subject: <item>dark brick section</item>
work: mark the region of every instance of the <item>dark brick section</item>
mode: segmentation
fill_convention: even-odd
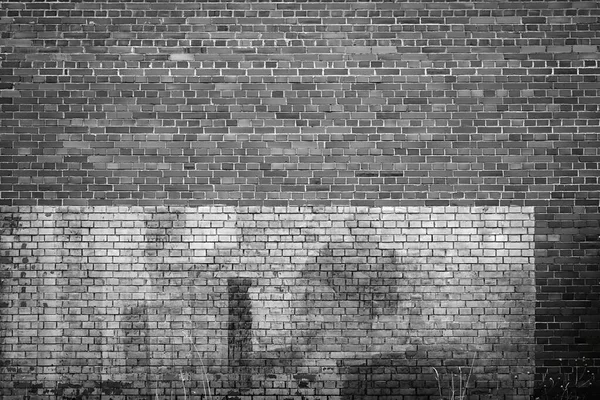
[[[5,2],[0,11],[3,55],[0,67],[0,96],[2,143],[0,186],[2,205],[198,205],[213,204],[274,206],[311,204],[372,206],[423,205],[429,201],[441,205],[544,205],[556,191],[592,202],[598,202],[598,81],[598,2],[526,1],[504,2],[302,2],[119,2]],[[360,174],[380,174],[391,170],[404,173],[396,179],[364,182]],[[564,187],[554,187],[554,181],[570,170],[586,172],[575,186],[566,174]],[[342,139],[346,146],[330,146]]]
[[[536,341],[538,345],[537,360],[541,372],[555,377],[565,373],[573,374],[585,364],[595,367],[593,371],[597,371],[600,354],[600,281],[600,264],[599,247],[600,215],[597,207],[574,207],[565,205],[542,209],[536,216],[536,276],[537,296],[536,319]]]
[[[300,207],[305,206],[402,207],[536,207],[537,375],[571,373],[584,356],[591,367],[600,367],[599,265],[600,229],[600,1],[267,1],[66,1],[7,1],[0,3],[0,206],[54,207],[67,206],[183,206]],[[152,324],[152,316],[132,302],[126,312],[132,325]],[[17,213],[0,221],[4,235],[19,227]],[[131,343],[131,364],[144,358],[144,343]],[[244,333],[242,322],[233,329],[235,338]],[[65,396],[85,388],[64,387]]]

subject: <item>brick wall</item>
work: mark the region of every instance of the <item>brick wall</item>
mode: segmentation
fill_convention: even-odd
[[[269,1],[98,1],[1,1],[0,8],[0,203],[2,214],[2,288],[2,349],[20,352],[21,367],[0,366],[1,374],[30,374],[2,387],[6,396],[49,390],[73,397],[83,386],[84,365],[75,373],[46,373],[43,352],[76,352],[63,358],[68,372],[90,340],[77,331],[62,344],[35,341],[32,326],[61,321],[63,331],[78,323],[97,324],[102,335],[119,328],[120,349],[109,351],[124,376],[90,378],[108,392],[151,390],[154,382],[176,382],[177,376],[157,379],[151,364],[174,360],[169,373],[181,372],[177,362],[188,362],[186,372],[199,371],[179,328],[187,321],[228,328],[211,331],[227,343],[218,358],[232,363],[224,376],[237,376],[240,388],[222,387],[222,393],[243,389],[291,387],[296,373],[312,391],[319,387],[313,372],[280,369],[258,385],[245,360],[266,351],[264,339],[285,342],[285,337],[260,336],[256,316],[293,315],[272,311],[296,296],[260,282],[270,264],[287,264],[276,240],[286,241],[292,253],[297,233],[292,222],[266,249],[252,249],[254,239],[213,237],[187,243],[165,253],[169,226],[179,219],[153,221],[148,215],[172,215],[172,206],[198,210],[198,215],[228,214],[233,231],[244,225],[236,216],[294,214],[323,207],[323,215],[368,214],[387,228],[382,207],[405,207],[393,215],[439,215],[443,209],[457,222],[472,209],[478,215],[502,215],[510,225],[510,215],[532,215],[535,275],[535,356],[530,360],[515,358],[510,366],[532,366],[538,384],[547,376],[571,376],[586,364],[593,373],[600,363],[600,280],[599,87],[600,3],[596,1]],[[115,286],[132,297],[107,320],[93,321],[92,299],[80,300],[77,289],[91,295],[112,285],[96,285],[90,275],[106,273],[109,263],[86,260],[81,243],[36,230],[65,228],[46,215],[78,215],[82,228],[94,231],[93,257],[113,257],[123,245],[139,261],[124,261],[128,269],[116,273]],[[205,265],[232,264],[208,257],[210,252],[244,251],[248,274],[225,275],[216,282],[192,285],[170,303],[152,282],[178,274],[159,265],[184,264],[206,252]],[[351,241],[352,250],[377,253],[360,268],[354,261],[316,262],[356,273],[374,265],[372,280],[347,283],[338,296],[358,292],[359,304],[375,313],[381,274],[387,261],[406,243],[395,236],[390,243],[372,232]],[[77,314],[56,306],[25,314],[17,312],[15,271],[34,257],[29,248],[45,254],[49,245],[67,261],[37,260],[35,270],[68,272],[74,283],[46,281],[19,283],[19,304],[35,294],[76,301]],[[332,382],[353,382],[350,373],[421,368],[422,353],[400,363],[396,350],[384,350],[385,357],[326,366]],[[209,301],[223,300],[207,322],[181,305],[187,295]],[[435,263],[428,259],[415,261],[407,281],[417,278],[420,267],[431,274],[454,274],[455,259]],[[167,343],[153,343],[158,307],[150,303],[164,301],[174,319],[166,322]],[[331,385],[337,396],[367,398],[378,377],[357,388]],[[330,293],[305,293],[306,315],[318,314]],[[313,357],[308,350],[288,351],[282,359],[303,360],[289,368],[304,368]],[[446,231],[439,243],[442,249],[463,243]],[[431,243],[427,232],[416,229],[408,243]],[[144,273],[141,292],[123,281]],[[307,252],[310,239],[328,248],[325,239],[312,237],[296,244]],[[376,348],[385,339],[370,336],[359,344]],[[513,242],[501,235],[498,251],[510,251]],[[24,226],[35,215],[51,226]],[[88,368],[97,374],[110,364],[103,361]],[[329,280],[317,273],[292,279]],[[195,337],[201,355],[213,351]],[[445,310],[453,307],[450,299],[437,299]],[[443,326],[464,345],[473,343]],[[210,364],[210,376],[216,379],[220,366]],[[62,320],[61,315],[79,315],[80,321]],[[434,364],[451,358],[427,355]],[[446,229],[441,223],[425,219],[433,228]],[[193,292],[208,285],[218,292]],[[396,276],[383,287],[398,287]],[[132,387],[120,389],[118,382],[131,382]],[[60,207],[84,207],[73,213]],[[519,286],[495,282],[498,288]],[[102,301],[115,300],[100,291]],[[509,382],[489,376],[487,382]],[[382,301],[401,304],[393,296]],[[123,228],[108,225],[122,220]]]
[[[236,208],[226,207],[182,208],[76,208],[22,207],[8,210],[15,223],[3,227],[2,323],[5,334],[0,350],[3,361],[0,377],[2,398],[60,398],[108,396],[115,399],[179,395],[204,395],[205,373],[215,398],[295,399],[426,398],[438,392],[433,367],[445,375],[444,390],[450,389],[450,373],[469,365],[473,398],[526,398],[533,384],[535,289],[533,260],[535,221],[531,208],[410,207],[406,208]]]

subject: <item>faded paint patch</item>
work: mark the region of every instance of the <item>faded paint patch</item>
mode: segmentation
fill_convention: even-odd
[[[39,342],[27,350],[47,364],[42,368],[13,357],[0,370],[1,378],[15,375],[18,381],[51,384],[37,391],[57,390],[56,381],[66,397],[78,398],[85,394],[121,397],[158,394],[163,398],[182,395],[180,382],[183,375],[189,393],[203,395],[203,376],[212,384],[213,395],[246,398],[269,396],[339,400],[349,396],[401,396],[400,387],[380,388],[385,379],[424,385],[431,377],[431,366],[451,369],[462,365],[474,355],[494,363],[510,352],[513,367],[525,376],[531,354],[533,301],[532,224],[530,211],[518,208],[371,208],[240,209],[236,215],[223,208],[129,210],[124,208],[76,209],[45,209],[19,215],[19,235],[3,236],[1,256],[14,263],[2,286],[2,303],[25,305],[27,313],[16,312],[12,307],[0,307],[1,314]],[[502,381],[505,397],[512,394],[509,384],[523,393],[519,382],[510,381],[508,374],[490,369],[476,377],[485,382]],[[2,353],[21,351],[5,341],[0,346]],[[27,334],[19,345],[27,349]],[[17,390],[3,383],[3,390]]]

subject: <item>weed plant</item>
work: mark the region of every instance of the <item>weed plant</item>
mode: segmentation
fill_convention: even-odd
[[[575,360],[575,366],[573,372],[569,374],[558,374],[551,376],[548,374],[544,374],[540,385],[535,388],[533,399],[536,400],[595,400],[600,399],[600,381],[588,366],[587,359]]]
[[[438,387],[439,400],[467,400],[467,392],[469,388],[469,384],[471,383],[472,373],[475,359],[474,357],[470,367],[458,367],[458,374],[452,373],[446,373],[440,374],[437,368],[433,368]],[[446,392],[447,396],[444,395]]]
[[[193,339],[190,335],[183,331],[184,336],[190,343],[194,350],[190,352],[190,362],[194,354],[195,353],[200,363],[201,369],[201,374],[202,378],[201,380],[203,391],[203,395],[202,399],[210,400],[214,400],[214,399],[210,385],[210,380],[202,357]],[[183,392],[183,399],[186,400],[188,399],[186,383],[186,376],[182,370],[179,374],[179,379],[181,380]],[[160,400],[158,393],[158,384],[155,387],[155,400]]]

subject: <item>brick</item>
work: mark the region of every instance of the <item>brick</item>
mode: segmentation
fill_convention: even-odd
[[[598,46],[588,45],[573,45],[573,52],[578,53],[597,53],[598,51]]]
[[[396,46],[375,46],[371,47],[371,53],[376,54],[394,54],[398,52],[398,50]]]
[[[552,53],[569,53],[573,51],[573,47],[571,46],[547,46],[547,52]]]
[[[534,53],[545,53],[548,47],[544,46],[523,46],[519,49],[521,53],[529,54]]]
[[[522,19],[522,23],[525,24],[545,24],[546,22],[546,17],[523,17]]]

